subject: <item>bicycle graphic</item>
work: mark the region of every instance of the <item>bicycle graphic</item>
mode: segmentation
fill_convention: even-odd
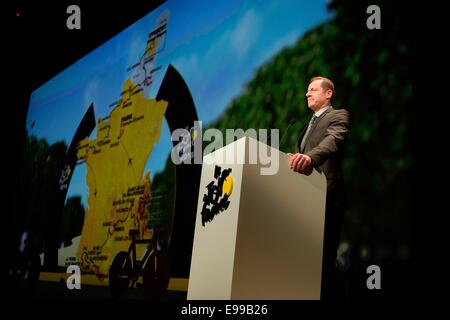
[[[161,226],[153,226],[153,237],[150,239],[136,239],[136,236],[140,234],[138,229],[132,229],[128,232],[131,238],[131,243],[128,252],[122,251],[116,255],[111,265],[109,272],[109,284],[112,295],[117,298],[121,298],[128,288],[133,288],[140,276],[143,276],[143,287],[145,295],[152,299],[160,299],[168,287],[170,277],[169,266],[169,261],[166,253],[162,251],[159,245],[161,230]],[[136,245],[147,244],[147,248],[142,260],[138,260],[136,256]]]

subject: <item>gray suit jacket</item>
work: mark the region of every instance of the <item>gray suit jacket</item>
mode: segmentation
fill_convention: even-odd
[[[329,107],[320,117],[316,119],[309,132],[303,153],[311,157],[315,169],[325,174],[327,181],[327,205],[332,205],[341,208],[346,208],[348,204],[343,179],[341,164],[349,126],[349,113],[344,109],[337,110]],[[307,126],[301,130],[296,146],[297,152],[300,152],[300,144],[307,128]]]

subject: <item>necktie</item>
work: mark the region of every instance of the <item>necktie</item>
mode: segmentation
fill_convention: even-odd
[[[315,115],[311,118],[311,119],[308,126],[306,131],[301,142],[300,148],[300,152],[303,152],[305,147],[306,142],[309,136],[310,130],[312,126],[317,118]]]

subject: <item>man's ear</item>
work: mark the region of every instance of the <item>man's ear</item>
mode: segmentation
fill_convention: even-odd
[[[331,89],[328,89],[325,94],[326,94],[326,98],[329,99],[331,99],[333,93]]]

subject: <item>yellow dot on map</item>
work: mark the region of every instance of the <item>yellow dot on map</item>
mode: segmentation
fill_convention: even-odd
[[[222,197],[225,193],[226,194],[229,196],[231,195],[233,187],[233,178],[230,176],[229,176],[224,180],[222,188]]]

